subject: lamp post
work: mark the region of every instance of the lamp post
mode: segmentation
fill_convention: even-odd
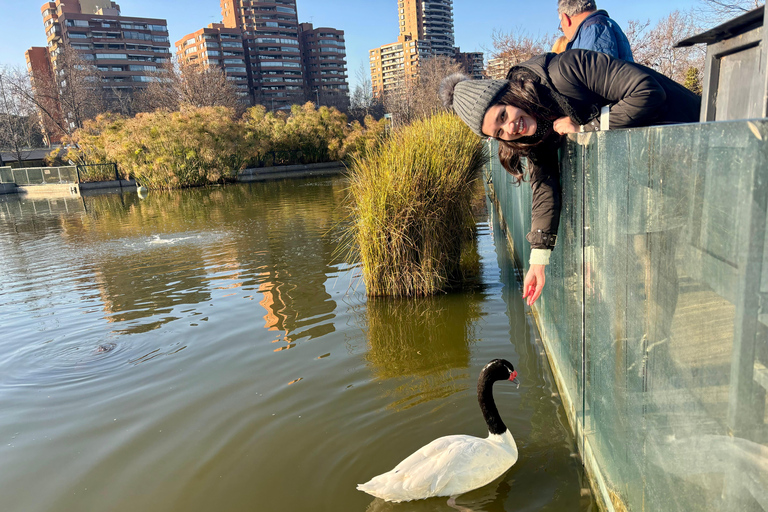
[[[320,105],[319,102],[319,88],[315,88],[316,98],[316,106],[318,109]]]

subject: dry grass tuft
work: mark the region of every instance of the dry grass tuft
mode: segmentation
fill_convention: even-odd
[[[385,144],[354,161],[350,179],[352,206],[351,237],[359,251],[367,293],[372,296],[425,296],[448,290],[460,282],[462,248],[472,240],[474,221],[471,210],[472,184],[485,160],[485,144],[454,115],[443,113],[414,123],[395,132]]]

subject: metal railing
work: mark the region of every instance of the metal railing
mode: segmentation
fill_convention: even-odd
[[[78,181],[84,183],[104,181],[120,180],[116,163],[106,163],[103,164],[78,165],[77,168]]]
[[[57,184],[82,183],[105,181],[120,180],[117,166],[114,162],[105,164],[97,164],[59,167],[38,167],[22,168],[0,167],[0,183],[14,183],[19,186],[30,185]]]
[[[64,184],[69,183],[79,183],[78,175],[76,166],[68,166],[64,167],[46,167],[20,168],[0,167],[0,183],[14,183],[18,185]]]

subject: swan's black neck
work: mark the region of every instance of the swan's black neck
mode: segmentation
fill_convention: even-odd
[[[478,382],[477,391],[478,399],[482,413],[487,424],[490,433],[497,435],[503,434],[507,428],[500,416],[493,397],[492,389],[495,381],[488,372],[483,371]]]

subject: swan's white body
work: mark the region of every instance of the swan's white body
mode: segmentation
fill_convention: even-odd
[[[426,445],[405,459],[389,472],[376,476],[368,482],[358,485],[357,489],[388,501],[399,502],[441,496],[455,496],[484,486],[500,476],[516,462],[518,457],[518,450],[512,434],[507,430],[501,434],[491,434],[485,439],[467,435],[452,435],[439,438]]]
[[[399,502],[441,496],[456,496],[483,486],[498,478],[517,461],[518,451],[514,438],[502,421],[495,404],[492,391],[493,383],[500,380],[508,380],[518,385],[517,373],[511,363],[502,359],[494,359],[483,368],[478,379],[477,391],[480,408],[489,430],[489,436],[485,439],[464,435],[454,435],[439,438],[426,445],[405,459],[392,470],[356,487],[360,490],[388,501]]]

